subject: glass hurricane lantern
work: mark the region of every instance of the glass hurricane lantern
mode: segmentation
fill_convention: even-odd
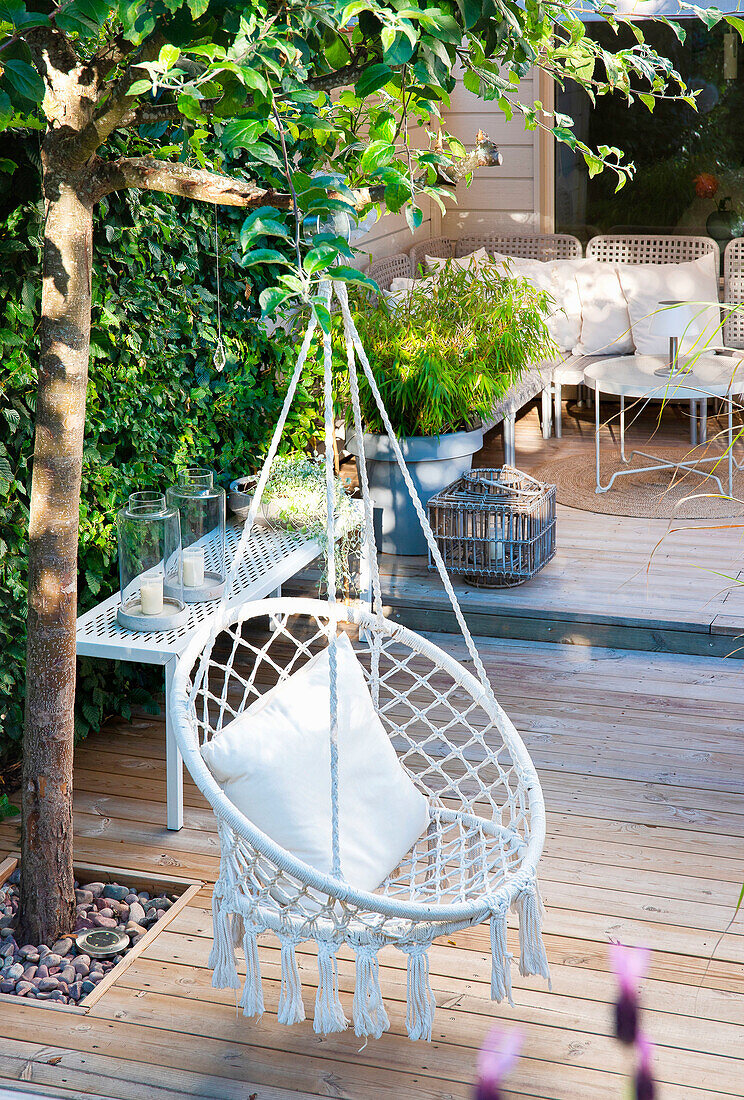
[[[139,492],[130,495],[127,503],[117,516],[117,532],[121,602],[116,615],[120,625],[131,630],[153,630],[174,628],[188,621],[188,611],[182,597],[180,520],[178,510],[168,505],[162,493]]]
[[[180,472],[178,484],[167,489],[168,505],[177,509],[180,515],[182,546],[183,598],[187,604],[217,599],[223,594],[226,576],[225,530],[226,522],[226,493],[220,486],[215,486],[213,472],[203,467],[191,467]]]

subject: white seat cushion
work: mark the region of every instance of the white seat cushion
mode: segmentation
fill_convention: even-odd
[[[638,354],[667,355],[669,350],[669,337],[675,335],[680,339],[680,351],[686,354],[701,352],[709,345],[720,345],[722,341],[718,300],[717,257],[711,253],[690,262],[662,264],[622,265],[617,270],[628,308],[634,343]],[[662,301],[680,301],[687,304],[674,307],[661,307]]]
[[[325,648],[297,671],[250,706],[202,747],[202,756],[228,798],[249,820],[281,846],[322,873],[330,874],[332,868],[329,689],[329,652]],[[338,726],[340,856],[343,875],[351,886],[367,891],[375,891],[428,827],[428,801],[407,775],[374,708],[362,670],[346,634],[338,638],[339,721]]]
[[[575,355],[594,355],[615,356],[633,353],[634,347],[628,305],[620,281],[617,265],[586,258],[575,271],[581,305],[581,335],[578,343],[573,349]]]

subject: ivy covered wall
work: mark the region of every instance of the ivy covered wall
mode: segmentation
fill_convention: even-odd
[[[94,306],[81,513],[79,572],[79,613],[89,608],[118,588],[115,514],[132,490],[164,488],[175,480],[177,468],[198,461],[215,468],[222,483],[256,468],[283,400],[291,343],[280,333],[268,339],[255,316],[261,283],[243,271],[237,237],[243,214],[222,208],[219,213],[222,326],[228,361],[222,374],[213,369],[212,356],[216,338],[216,274],[214,254],[214,209],[201,204],[136,192],[100,205],[96,226],[93,265]],[[12,151],[21,169],[0,179],[0,790],[16,778],[23,722],[27,532],[33,436],[33,410],[38,343],[36,333],[41,288],[39,254],[43,210],[33,161]],[[113,713],[128,715],[133,704],[155,705],[151,691],[160,689],[159,670],[80,659],[75,725],[82,737]],[[304,449],[317,430],[312,394],[299,393],[285,438],[285,448]]]

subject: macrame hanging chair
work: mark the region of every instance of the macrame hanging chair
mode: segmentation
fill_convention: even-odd
[[[247,1017],[265,1011],[256,937],[267,930],[276,934],[282,951],[278,1021],[290,1025],[305,1019],[295,947],[309,940],[317,945],[319,974],[313,1027],[320,1035],[343,1030],[348,1024],[339,998],[336,953],[345,944],[357,959],[352,1021],[357,1035],[379,1037],[389,1026],[379,984],[377,956],[381,947],[392,945],[407,955],[407,1028],[410,1039],[431,1039],[435,1002],[429,983],[428,949],[434,939],[485,922],[490,922],[492,999],[512,999],[506,916],[511,908],[519,917],[519,973],[550,978],[541,933],[542,908],[535,876],[545,837],[544,801],[537,774],[523,742],[496,699],[468,629],[381,398],[351,314],[345,284],[325,282],[321,292],[328,306],[335,291],[343,320],[364,515],[364,536],[371,569],[372,610],[336,601],[334,553],[327,553],[327,600],[280,598],[230,603],[230,590],[261,503],[261,498],[317,324],[311,317],[254,495],[220,608],[209,629],[196,634],[177,665],[170,702],[178,745],[192,777],[216,813],[221,847],[220,869],[213,896],[214,946],[209,960],[215,988],[244,988],[239,1002]],[[321,646],[328,646],[332,871],[324,874],[275,843],[232,803],[207,767],[200,749],[261,696],[266,680],[285,681]],[[339,850],[337,633],[344,627],[351,635],[375,708],[405,770],[429,802],[429,827],[374,894],[351,887],[343,878]],[[364,445],[356,364],[360,362],[465,641],[474,673],[427,639],[384,618],[363,449]],[[333,504],[333,415],[330,335],[323,332],[327,546],[333,548],[336,531]],[[236,966],[235,946],[242,946],[247,976],[241,983]],[[269,621],[268,638],[245,629],[253,620]]]

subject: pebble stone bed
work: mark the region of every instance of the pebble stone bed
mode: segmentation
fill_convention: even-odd
[[[14,932],[19,901],[20,870],[16,870],[0,889],[0,992],[38,1001],[52,1001],[64,1004],[76,1004],[92,992],[104,977],[124,956],[127,951],[108,959],[96,959],[79,951],[71,934],[51,945],[17,944]],[[177,899],[177,895],[154,896],[116,883],[93,882],[83,885],[75,881],[76,906],[74,933],[90,928],[115,929],[126,932],[130,938],[130,947],[134,946],[150,927],[159,920]]]

